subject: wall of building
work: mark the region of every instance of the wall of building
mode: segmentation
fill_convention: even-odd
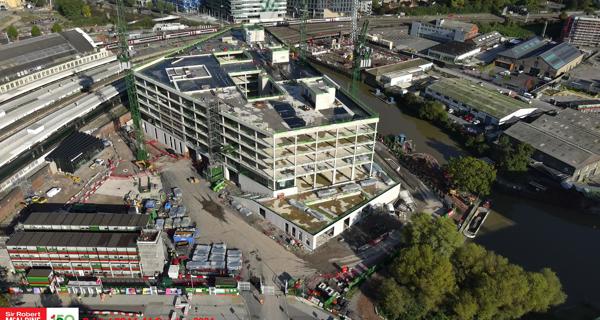
[[[181,140],[170,134],[158,127],[153,125],[146,121],[142,120],[142,126],[144,130],[145,135],[152,138],[181,154],[187,153],[187,147],[184,141]]]

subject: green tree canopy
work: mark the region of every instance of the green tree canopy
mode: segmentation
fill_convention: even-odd
[[[446,228],[446,222],[442,222],[443,227],[429,228],[426,223],[433,224],[437,221],[446,221],[452,224],[448,218],[434,218],[423,213],[414,215],[414,220],[408,227],[411,231],[403,231],[405,246],[400,251],[398,256],[389,266],[390,277],[384,280],[380,288],[379,306],[389,319],[442,320],[449,319],[472,320],[492,320],[518,319],[530,312],[545,312],[551,307],[563,303],[566,298],[557,275],[546,267],[539,272],[530,272],[517,265],[510,263],[507,259],[473,243],[457,243],[454,236],[458,234],[455,228]],[[438,248],[454,248],[450,253]],[[444,239],[448,239],[446,244],[439,244]],[[428,238],[438,239],[434,241],[427,241]]]
[[[519,143],[513,144],[507,136],[503,135],[499,140],[498,147],[498,165],[500,170],[504,172],[515,173],[519,173],[527,171],[527,167],[534,150],[529,144]]]
[[[62,26],[57,22],[53,24],[51,28],[51,32],[55,33],[60,32],[62,32]]]
[[[10,25],[6,30],[7,35],[11,41],[12,41],[16,40],[19,36],[19,35],[18,31],[14,25]]]
[[[462,245],[464,241],[464,237],[459,234],[456,230],[456,225],[450,219],[442,218],[433,218],[430,214],[420,213],[416,213],[411,217],[411,222],[402,229],[402,236],[403,242],[410,246],[429,245],[437,253],[446,256],[452,255],[456,249]]]
[[[460,190],[483,196],[490,194],[492,184],[496,178],[496,170],[493,166],[482,160],[472,157],[460,157],[458,158],[452,158],[446,167],[452,185]]]
[[[31,31],[31,35],[32,37],[36,37],[41,35],[41,31],[38,26],[34,25],[33,27],[32,25]]]
[[[443,104],[437,101],[427,101],[418,109],[418,114],[419,118],[424,119],[429,121],[442,122],[447,121],[448,117],[447,113]]]
[[[90,6],[86,4],[87,5],[83,5],[81,11],[82,9],[81,14],[85,17],[91,17],[92,15],[91,7]]]
[[[84,2],[81,0],[56,0],[55,5],[60,14],[66,17],[71,17],[69,18],[81,16],[83,12]]]

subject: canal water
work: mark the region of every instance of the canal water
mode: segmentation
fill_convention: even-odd
[[[600,242],[600,216],[588,215],[584,212],[548,205],[538,201],[529,200],[512,195],[497,193],[492,197],[492,213],[488,218],[475,241],[516,263],[531,271],[537,271],[547,266],[557,273],[568,296],[566,306],[578,304],[585,301],[600,303],[600,253],[597,249]],[[404,134],[415,143],[417,152],[432,154],[441,164],[447,162],[449,158],[463,154],[463,150],[441,130],[427,122],[402,113],[396,106],[387,104],[372,94],[372,88],[363,84],[360,89],[360,99],[380,115],[379,131],[384,134]],[[317,65],[318,69],[343,86],[348,86],[349,78],[341,74]]]

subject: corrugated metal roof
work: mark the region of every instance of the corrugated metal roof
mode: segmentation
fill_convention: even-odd
[[[53,226],[86,226],[125,227],[137,227],[140,229],[146,226],[150,218],[150,215],[126,214],[100,213],[69,213],[47,212],[35,212],[30,214],[28,218],[22,224],[25,229],[31,229],[35,226],[39,226],[41,225],[50,227]]]
[[[38,246],[42,247],[46,246],[55,247],[98,247],[127,248],[136,247],[137,233],[103,233],[81,232],[36,232],[20,231],[13,234],[7,242],[6,246]]]
[[[563,42],[542,53],[540,57],[554,69],[557,70],[561,68],[583,54],[576,48],[568,43]]]

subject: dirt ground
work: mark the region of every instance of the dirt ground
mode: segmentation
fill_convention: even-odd
[[[249,263],[254,275],[262,275],[266,281],[271,281],[285,272],[296,278],[305,277],[313,274],[317,271],[304,261],[249,224],[237,213],[228,207],[223,207],[223,200],[218,198],[216,194],[209,189],[208,182],[202,179],[199,184],[192,184],[187,181],[188,176],[198,176],[193,169],[189,160],[180,160],[165,168],[162,173],[163,185],[166,189],[177,186],[181,188],[184,202],[192,219],[196,222],[200,232],[198,243],[225,242],[231,248],[237,248],[241,250]]]

